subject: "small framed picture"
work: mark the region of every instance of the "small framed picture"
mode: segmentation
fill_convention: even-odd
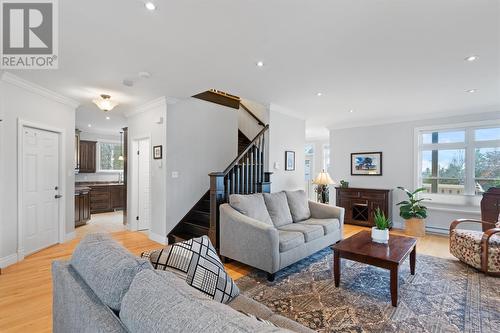
[[[382,152],[365,152],[363,153],[351,153],[351,175],[382,176]]]
[[[285,170],[287,171],[291,171],[295,170],[295,152],[293,151],[285,151]]]
[[[158,146],[153,146],[153,158],[156,159],[162,159],[162,145],[156,145]]]

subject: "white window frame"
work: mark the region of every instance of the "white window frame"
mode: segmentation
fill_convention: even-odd
[[[99,140],[97,144],[96,160],[97,166],[97,172],[100,173],[121,173],[124,171],[123,169],[119,170],[113,170],[101,169],[101,145],[104,144],[118,144],[122,143],[120,141],[110,140]]]
[[[328,172],[331,164],[331,157],[330,144],[327,143],[322,145],[322,149],[323,157],[322,155],[323,161],[323,169]],[[328,164],[327,161],[327,154],[328,156]]]
[[[450,149],[465,149],[465,168],[464,191],[464,195],[450,194],[445,195],[437,193],[426,193],[426,197],[463,197],[475,197],[475,149],[478,148],[500,147],[500,140],[476,141],[474,137],[475,130],[485,128],[492,128],[500,126],[500,120],[491,120],[489,121],[484,121],[465,123],[442,125],[419,127],[414,129],[414,150],[415,154],[414,159],[415,160],[414,167],[414,186],[417,188],[422,186],[422,174],[421,170],[422,160],[422,151],[426,150],[441,149],[439,150]],[[465,130],[465,142],[454,143],[424,144],[422,141],[422,134],[445,130],[454,131]]]

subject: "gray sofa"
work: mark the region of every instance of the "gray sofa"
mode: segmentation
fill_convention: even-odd
[[[149,261],[137,258],[105,234],[94,234],[83,239],[74,252],[70,261],[54,261],[52,265],[53,287],[53,332],[58,333],[87,332],[91,333],[108,332],[148,333],[153,332],[286,332],[313,332],[294,321],[275,314],[267,307],[242,295],[238,296],[227,305],[216,302],[188,285],[182,280],[171,272],[154,270]],[[280,327],[273,327],[239,312],[243,311],[269,321]]]
[[[235,260],[268,272],[268,280],[273,281],[275,272],[343,239],[344,208],[327,205],[308,201],[304,191],[287,191],[269,194],[231,195],[229,204],[220,205],[220,254],[224,257]]]

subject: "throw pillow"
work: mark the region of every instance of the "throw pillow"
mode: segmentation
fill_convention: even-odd
[[[262,194],[258,193],[260,194],[242,195],[234,194],[229,196],[229,202],[230,206],[238,211],[243,214],[249,217],[265,223],[271,225],[272,225],[272,221],[263,198]]]
[[[308,199],[305,190],[297,190],[295,191],[285,191],[290,211],[292,216],[293,222],[297,222],[306,220],[311,217],[311,213],[309,207]]]
[[[149,259],[155,269],[168,270],[185,280],[187,284],[195,288],[217,301],[223,303],[227,303],[239,295],[239,289],[225,270],[224,266],[217,254],[215,249],[207,236],[200,237],[170,245],[163,249],[150,252],[145,252],[142,256]]]
[[[287,199],[285,192],[278,192],[274,193],[264,193],[263,195],[265,203],[271,217],[273,223],[276,228],[292,223],[293,221],[288,204]]]
[[[270,321],[262,319],[252,314],[247,313],[240,310],[238,311],[243,314],[249,317],[260,322],[269,326],[275,327],[279,327]]]

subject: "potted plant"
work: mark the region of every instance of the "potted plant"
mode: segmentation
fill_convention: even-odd
[[[405,230],[407,234],[414,236],[425,236],[425,220],[424,220],[427,216],[427,208],[420,203],[425,200],[431,200],[427,198],[418,198],[418,193],[425,191],[426,189],[422,187],[415,190],[413,192],[409,190],[402,187],[397,187],[408,195],[408,200],[401,201],[396,205],[400,206],[400,216],[406,221],[405,226]]]
[[[388,243],[389,237],[389,233],[390,221],[380,209],[381,208],[377,208],[374,214],[374,222],[376,226],[372,228],[371,236],[373,241],[379,243],[384,243],[384,244]]]

